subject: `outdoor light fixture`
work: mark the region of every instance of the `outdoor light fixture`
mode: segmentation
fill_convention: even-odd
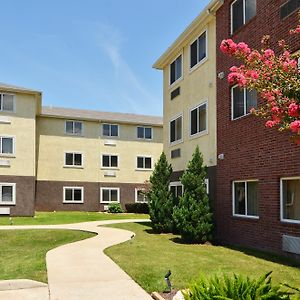
[[[170,270],[169,270],[165,276],[165,280],[168,287],[168,291],[171,292],[172,288],[170,278],[169,278],[171,275],[172,274]]]

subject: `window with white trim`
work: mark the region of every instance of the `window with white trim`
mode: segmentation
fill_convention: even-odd
[[[84,166],[83,165],[82,153],[67,152],[69,153],[65,153],[65,166],[78,167]]]
[[[145,189],[140,188],[136,188],[135,191],[135,202],[138,203],[147,203],[148,201],[148,200]]]
[[[231,5],[231,34],[232,34],[241,27],[248,21],[256,15],[256,0],[235,0]]]
[[[103,136],[114,137],[118,137],[119,135],[119,126],[116,124],[102,124],[102,134]]]
[[[296,177],[298,178],[282,178],[281,181],[281,219],[285,221],[299,222],[300,224],[300,177]]]
[[[233,215],[239,216],[258,217],[258,180],[248,181],[233,181]]]
[[[64,198],[63,201],[65,203],[83,203],[84,201],[84,188],[82,187],[63,187]]]
[[[206,58],[207,56],[207,33],[205,30],[190,46],[190,67],[191,69]]]
[[[257,92],[254,90],[242,89],[237,85],[236,85],[231,88],[232,108],[232,120],[242,117],[250,113],[251,108],[257,108]]]
[[[16,184],[14,183],[0,183],[0,205],[15,205],[16,203]]]
[[[170,143],[178,142],[182,140],[182,115],[170,121]]]
[[[5,155],[9,154],[10,155],[14,154],[14,137],[12,137],[0,136],[0,155]]]
[[[14,112],[15,108],[15,96],[11,94],[1,93],[0,96],[0,111],[5,112]]]
[[[175,82],[182,77],[182,55],[179,55],[170,65],[170,85],[171,85]]]
[[[209,195],[209,180],[207,177],[205,180],[206,193]]]
[[[120,189],[118,188],[110,188],[102,187],[104,188],[100,188],[100,202],[103,203],[119,203],[120,201]]]
[[[69,135],[76,135],[80,136],[83,135],[83,123],[79,121],[66,121],[65,124],[65,133]]]
[[[138,126],[137,129],[137,138],[140,139],[152,139],[152,128],[150,127],[146,127]]]
[[[137,169],[152,169],[152,157],[142,156],[138,156],[137,159]]]
[[[105,168],[118,168],[118,155],[103,154],[102,157],[102,167]]]
[[[181,182],[171,182],[170,185],[170,190],[173,195],[177,200],[178,198],[183,196],[183,186]]]
[[[199,105],[190,111],[190,135],[193,136],[193,135],[202,133],[206,132],[207,128],[207,103],[202,103],[204,104]]]

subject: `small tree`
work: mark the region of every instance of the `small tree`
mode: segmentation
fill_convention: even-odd
[[[179,206],[174,209],[173,217],[177,228],[179,231],[183,240],[190,243],[204,243],[207,241],[211,240],[211,234],[213,225],[212,222],[212,213],[210,212],[209,201],[206,191],[205,179],[206,175],[206,171],[203,165],[203,158],[197,145],[191,161],[188,163],[188,167],[181,178],[181,181],[184,187],[184,193],[179,202]]]
[[[169,189],[170,179],[172,172],[172,166],[168,162],[166,156],[163,151],[156,165],[153,172],[150,178],[150,187],[149,191],[147,195],[149,200],[149,210],[150,218],[152,222],[152,227],[154,231],[159,233],[166,232],[172,232],[173,228],[173,221],[172,217],[173,209],[173,197]]]

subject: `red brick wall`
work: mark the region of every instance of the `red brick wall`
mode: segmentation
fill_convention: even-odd
[[[217,234],[220,241],[226,243],[237,244],[281,253],[281,245],[282,234],[288,234],[300,237],[300,224],[288,224],[280,222],[280,178],[290,176],[300,176],[300,147],[289,142],[287,134],[279,134],[276,130],[265,128],[262,121],[253,116],[247,116],[231,122],[231,106],[230,89],[227,79],[228,71],[231,66],[238,63],[220,52],[217,46],[217,73],[225,71],[225,79],[217,79],[217,154],[224,153],[225,159],[218,161],[217,174],[217,199],[215,204],[217,224]],[[223,6],[217,11],[217,45],[221,43],[222,39],[231,38],[237,42],[245,40],[251,47],[260,48],[261,37],[266,34],[271,34],[271,48],[278,50],[276,41],[284,38],[290,44],[292,52],[300,48],[300,35],[291,37],[288,34],[289,29],[296,26],[298,18],[297,11],[282,21],[280,17],[280,6],[286,0],[257,0],[257,15],[241,28],[231,37],[230,32],[230,5],[232,1],[225,1]],[[251,220],[232,216],[232,180],[259,179],[259,220]]]

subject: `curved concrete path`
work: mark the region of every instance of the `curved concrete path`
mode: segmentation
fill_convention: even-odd
[[[148,300],[152,299],[149,295],[109,258],[103,252],[104,249],[110,246],[121,243],[131,238],[133,233],[129,231],[111,228],[97,227],[101,225],[131,222],[145,222],[145,220],[117,220],[113,221],[100,221],[62,225],[28,226],[0,226],[0,230],[27,229],[63,229],[80,230],[98,233],[97,236],[84,240],[64,245],[49,251],[46,256],[48,279],[49,299],[52,300],[109,300]],[[0,299],[8,300],[10,298],[3,298],[5,292],[0,292]],[[16,300],[25,298],[16,298],[17,292],[12,299]],[[45,296],[39,300],[46,300]],[[134,259],[129,257],[128,259]]]

